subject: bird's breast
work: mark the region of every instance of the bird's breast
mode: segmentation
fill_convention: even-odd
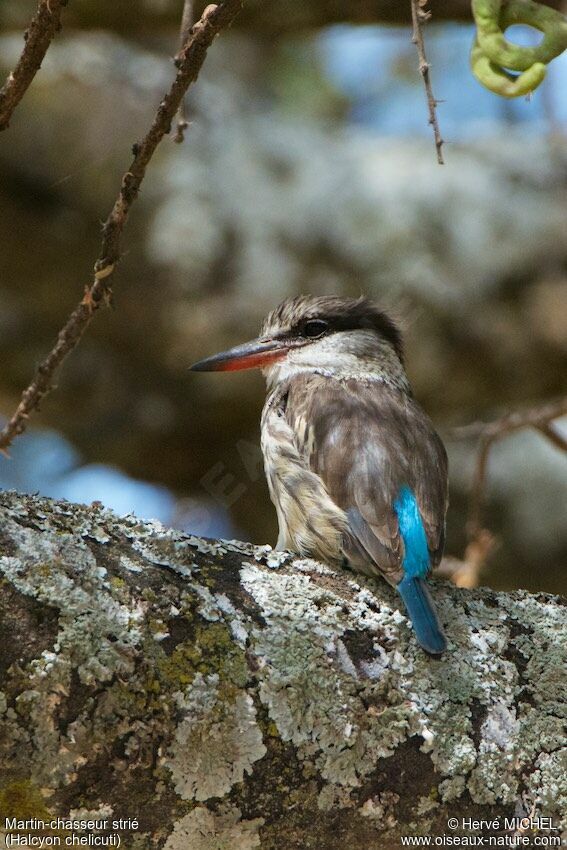
[[[307,454],[308,438],[308,424],[305,419],[300,426],[301,440],[291,427],[279,406],[273,403],[265,409],[262,420],[261,441],[266,475],[271,498],[276,508],[280,532],[277,547],[329,562],[340,562],[342,558],[342,543],[348,524],[345,514],[331,499],[321,478],[310,467]]]

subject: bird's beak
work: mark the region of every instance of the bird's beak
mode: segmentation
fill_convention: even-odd
[[[261,368],[285,357],[289,351],[290,345],[287,340],[268,338],[258,338],[258,339],[236,346],[228,350],[201,360],[191,366],[190,371],[234,371],[255,368]]]

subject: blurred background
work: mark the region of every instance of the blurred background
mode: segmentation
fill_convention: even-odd
[[[547,80],[531,99],[507,102],[482,89],[468,70],[472,30],[465,1],[441,0],[425,35],[445,147],[446,166],[437,165],[405,4],[317,1],[291,13],[285,4],[251,2],[236,26],[216,41],[187,103],[191,123],[182,146],[166,138],[151,165],[125,234],[123,258],[114,279],[114,309],[101,311],[60,374],[58,386],[6,459],[0,457],[0,487],[105,505],[203,535],[275,543],[276,520],[264,480],[259,449],[259,419],[265,389],[260,373],[205,375],[188,373],[191,362],[256,335],[263,316],[285,296],[303,292],[372,295],[401,319],[407,342],[407,366],[416,394],[446,440],[452,467],[447,553],[461,556],[476,441],[455,439],[453,428],[565,394],[567,365],[567,53],[552,63]],[[0,418],[11,414],[23,389],[89,280],[100,242],[100,227],[114,200],[134,142],[142,137],[172,77],[182,0],[145,0],[132,7],[107,0],[73,0],[42,68],[0,140]],[[525,431],[498,443],[491,456],[486,523],[501,539],[480,581],[496,587],[567,592],[567,457],[536,433]],[[32,0],[0,0],[0,66],[6,74],[21,52],[23,30],[36,5]],[[515,39],[529,41],[535,34],[516,32]]]

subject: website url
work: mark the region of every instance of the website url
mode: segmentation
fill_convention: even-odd
[[[476,836],[459,836],[447,834],[437,836],[401,836],[401,843],[403,847],[502,847],[506,848],[537,847],[561,847],[561,836],[538,835],[529,837],[524,835]]]

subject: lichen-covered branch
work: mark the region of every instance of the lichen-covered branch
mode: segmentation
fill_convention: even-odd
[[[10,74],[0,92],[0,132],[8,128],[12,114],[24,95],[40,67],[51,42],[55,35],[61,28],[61,16],[62,10],[67,4],[68,0],[39,0],[38,8],[28,27],[24,36],[24,48],[16,66]]]
[[[0,450],[5,452],[14,438],[25,430],[31,413],[37,408],[42,399],[51,389],[55,374],[69,353],[75,348],[99,307],[108,302],[111,296],[110,279],[119,260],[122,236],[132,206],[138,195],[147,167],[164,135],[168,133],[189,85],[196,80],[205,59],[207,51],[217,34],[232,23],[242,5],[242,0],[223,0],[218,5],[207,5],[200,19],[191,29],[191,36],[176,57],[177,74],[170,89],[161,102],[146,136],[133,146],[133,160],[123,178],[118,196],[110,213],[103,226],[102,246],[94,267],[94,279],[85,289],[84,297],[66,321],[52,350],[37,368],[33,380],[23,393],[17,409],[0,434]]]
[[[437,581],[432,589],[449,638],[449,650],[441,660],[430,659],[418,648],[395,594],[387,586],[264,547],[199,539],[130,517],[120,519],[95,505],[88,507],[5,493],[0,495],[0,769],[0,808],[3,818],[90,818],[108,822],[128,818],[137,824],[117,828],[124,848],[181,850],[279,850],[399,847],[400,835],[444,834],[448,817],[495,818],[533,812],[558,820],[567,810],[567,777],[564,726],[567,607],[558,597],[462,589]]]

